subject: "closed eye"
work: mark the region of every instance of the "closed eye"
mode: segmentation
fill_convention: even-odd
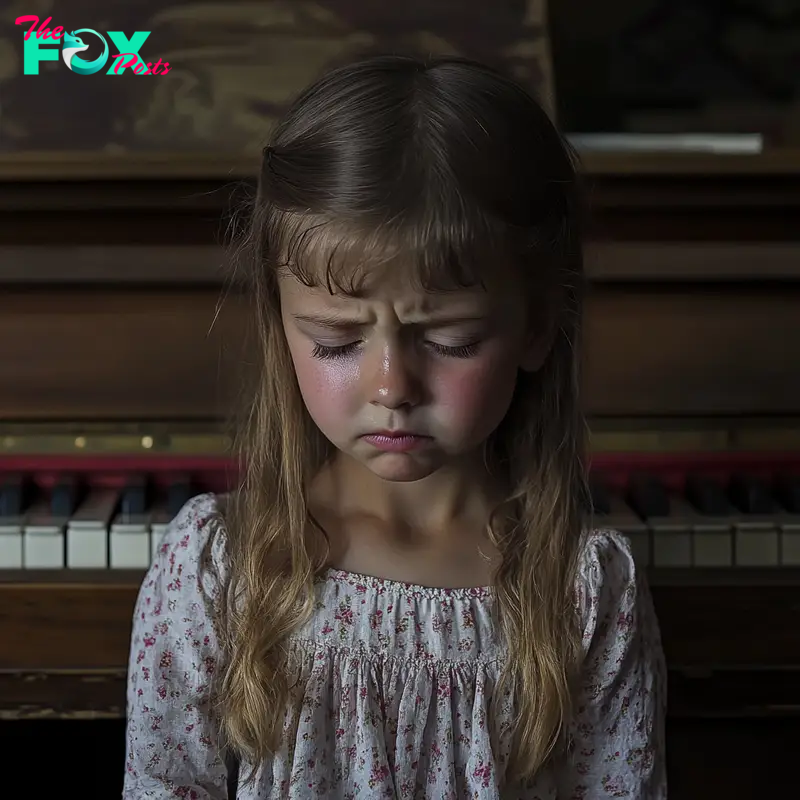
[[[465,345],[455,346],[447,346],[431,341],[425,343],[437,354],[445,357],[462,358],[470,358],[477,354],[480,344],[477,342]]]
[[[362,341],[356,341],[344,345],[332,346],[315,343],[312,352],[312,356],[320,360],[334,360],[347,358],[356,353],[362,345]],[[430,341],[424,343],[436,354],[443,357],[467,359],[476,356],[480,346],[480,342],[456,346],[448,346]]]
[[[342,359],[348,357],[357,351],[363,342],[357,341],[348,344],[337,346],[327,346],[316,342],[312,351],[312,356],[320,360],[333,360]]]

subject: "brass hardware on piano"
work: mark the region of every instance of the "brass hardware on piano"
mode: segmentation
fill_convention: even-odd
[[[149,564],[161,533],[190,496],[203,488],[224,491],[228,470],[225,459],[230,440],[220,433],[176,429],[168,432],[157,427],[114,431],[98,426],[85,426],[75,429],[51,427],[33,432],[29,426],[3,429],[0,440],[0,569],[145,569]]]

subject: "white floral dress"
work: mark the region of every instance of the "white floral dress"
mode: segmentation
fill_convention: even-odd
[[[237,800],[404,798],[432,800],[565,800],[614,797],[658,799],[666,797],[664,745],[665,674],[659,634],[648,591],[636,570],[626,538],[603,530],[590,535],[582,560],[577,594],[582,612],[585,656],[582,686],[570,732],[573,742],[569,762],[544,769],[528,786],[502,786],[509,741],[506,734],[513,712],[507,700],[501,704],[496,736],[490,738],[489,703],[504,657],[492,617],[494,595],[490,588],[446,590],[422,587],[330,570],[318,583],[316,610],[310,622],[292,636],[291,647],[302,675],[300,698],[286,712],[285,744],[275,757],[258,767],[256,782],[236,788]],[[202,599],[198,571],[201,548],[212,524],[222,524],[215,496],[201,495],[188,502],[173,522],[142,585],[135,611],[128,680],[127,758],[123,799],[182,798],[193,800],[228,798],[226,763],[216,744],[218,735],[206,711],[209,688],[219,660],[218,643]]]

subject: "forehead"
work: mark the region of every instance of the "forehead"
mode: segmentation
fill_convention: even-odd
[[[444,311],[472,313],[486,313],[512,305],[517,305],[521,298],[519,287],[515,290],[511,281],[500,279],[499,272],[488,276],[480,285],[427,287],[414,267],[395,264],[365,270],[347,280],[327,281],[321,273],[312,281],[298,277],[288,270],[279,272],[279,284],[282,303],[292,310],[305,306],[351,310],[368,308],[372,306],[390,306],[405,314],[424,316]]]
[[[522,277],[502,238],[465,225],[432,224],[424,219],[394,225],[347,222],[290,214],[277,229],[272,243],[278,258],[273,264],[277,271],[282,294],[319,296],[329,300],[383,300],[400,297],[411,298],[429,305],[451,303],[455,299],[492,299],[504,293],[520,293]],[[322,289],[325,293],[301,292],[305,289]]]

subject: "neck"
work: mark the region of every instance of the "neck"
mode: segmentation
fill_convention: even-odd
[[[490,513],[502,498],[501,486],[489,474],[483,462],[482,454],[477,453],[455,464],[444,466],[426,478],[411,482],[391,482],[378,477],[361,464],[346,456],[337,457],[323,478],[325,496],[336,498],[336,504],[343,515],[357,514],[370,516],[396,529],[412,530],[427,537],[445,536],[456,526],[463,524],[483,528],[488,524]]]

